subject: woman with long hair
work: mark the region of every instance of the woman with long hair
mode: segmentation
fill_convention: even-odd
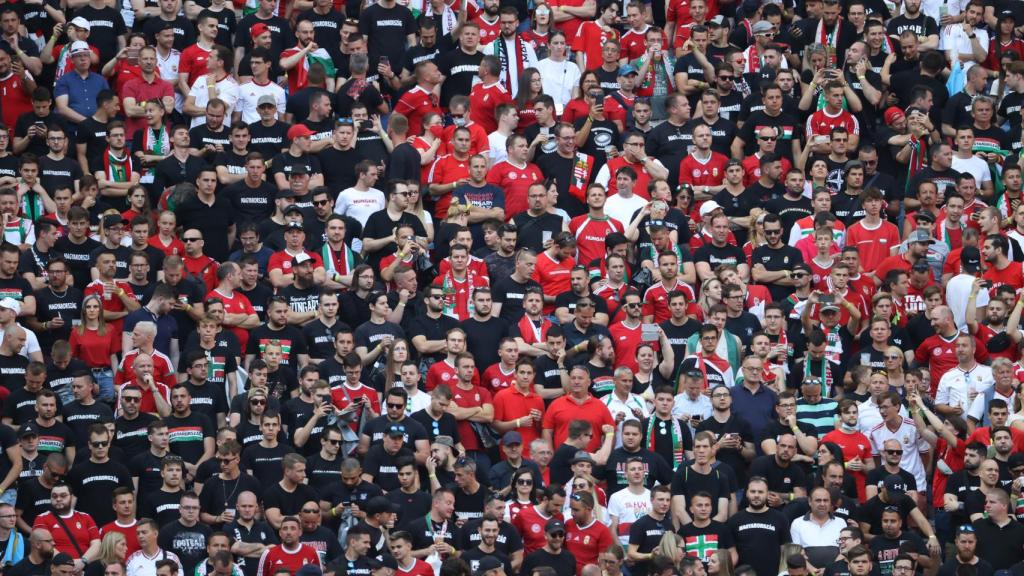
[[[155,229],[157,221],[156,214],[152,209],[150,203],[149,195],[145,188],[140,184],[136,184],[129,189],[127,193],[128,208],[121,213],[122,217],[130,223],[136,216],[144,216],[150,224],[151,230]]]
[[[622,576],[622,567],[625,560],[625,552],[620,544],[614,543],[605,550],[601,552],[598,558],[598,563],[602,570],[602,576]]]
[[[662,332],[661,337],[661,347],[662,359],[658,363],[658,355],[650,343],[642,343],[636,347],[635,358],[637,362],[637,369],[634,375],[633,390],[650,402],[654,401],[654,391],[660,387],[670,384],[675,365],[674,351],[666,336]]]
[[[531,24],[531,29],[521,34],[524,41],[529,43],[533,48],[538,61],[548,57],[548,44],[554,30],[553,25],[553,20],[551,8],[545,4],[538,4],[535,9]]]
[[[110,531],[105,534],[102,539],[98,558],[87,564],[84,570],[84,576],[104,576],[106,566],[113,564],[123,564],[126,562],[128,547],[126,539],[122,533],[115,531]]]
[[[537,122],[536,113],[533,106],[537,98],[544,94],[541,75],[536,67],[527,67],[520,73],[518,81],[518,91],[514,99],[514,103],[518,111],[519,119],[518,130],[521,131]]]
[[[884,354],[884,367],[888,375],[890,387],[895,389],[905,396],[906,394],[904,366],[904,353],[899,347],[892,345],[886,348]]]
[[[666,558],[671,559],[673,565],[677,565],[685,555],[684,541],[681,536],[673,532],[666,532],[662,537],[652,554]]]
[[[401,379],[401,368],[404,362],[410,358],[409,345],[405,339],[401,338],[396,338],[392,343],[389,349],[386,349],[387,357],[384,370],[375,372],[369,385],[382,394],[394,386],[402,386]]]
[[[72,328],[69,342],[72,356],[82,361],[90,368],[97,383],[100,387],[101,393],[108,392],[112,395],[114,388],[113,375],[118,366],[118,354],[121,350],[121,334],[107,326],[103,316],[101,295],[93,294],[83,299],[79,325]]]
[[[571,123],[563,114],[575,97],[580,97],[580,88],[585,88],[592,84],[599,86],[596,75],[592,71],[581,75],[578,65],[569,59],[569,47],[566,35],[560,31],[554,31],[550,36],[548,42],[549,53],[547,58],[540,60],[536,65],[541,74],[544,93],[549,95],[554,99],[556,112],[563,120]],[[582,115],[586,116],[590,109],[580,100],[576,106],[583,110]],[[592,77],[592,82],[588,82],[588,86],[583,85],[582,79],[588,76]],[[575,113],[571,118],[576,118]]]
[[[596,519],[607,525],[610,523],[610,517],[606,506],[607,500],[607,496],[603,489],[599,487],[598,482],[592,475],[586,474],[574,476],[567,485],[565,502],[563,512],[566,518],[570,517],[571,511],[570,506],[572,495],[583,492],[588,492],[594,497],[594,505],[593,514]]]
[[[405,212],[416,216],[422,223],[426,232],[426,236],[429,243],[433,242],[434,236],[434,224],[432,216],[429,211],[425,210],[424,207],[422,192],[418,186],[408,186],[409,198],[409,202],[408,207]]]
[[[698,305],[700,312],[700,316],[699,321],[703,321],[703,319],[708,317],[710,310],[714,305],[722,303],[722,295],[723,283],[716,278],[710,278],[702,283],[698,297]]]
[[[708,558],[707,567],[707,574],[719,576],[734,576],[734,567],[729,550],[723,549],[718,549]]]
[[[591,114],[591,105],[588,94],[592,91],[600,90],[600,79],[594,71],[586,71],[579,77],[578,86],[578,91],[574,93],[574,98],[566,103],[561,116],[563,122],[573,124],[576,119],[585,118]],[[550,94],[546,88],[545,92]],[[548,75],[544,73],[546,79]]]
[[[521,511],[537,503],[536,496],[536,492],[539,487],[535,486],[533,474],[529,468],[521,467],[513,473],[510,483],[510,492],[507,499],[505,511],[505,521],[512,523]]]
[[[825,477],[829,463],[836,462],[845,467],[845,459],[841,447],[833,442],[822,442],[813,456],[814,460],[813,473],[806,487],[809,494],[814,487],[821,486],[826,486]],[[844,473],[841,491],[844,496],[856,500],[858,496],[856,479],[849,473]]]
[[[764,219],[767,213],[764,209],[757,207],[751,209],[749,214],[748,237],[748,241],[743,245],[742,249],[746,257],[748,266],[752,266],[752,254],[753,250],[767,243],[764,231]]]
[[[810,160],[805,169],[806,176],[804,196],[811,196],[816,188],[824,188],[828,189],[828,184],[827,179],[829,171],[828,164],[825,159],[818,157]]]
[[[243,449],[260,442],[262,435],[260,428],[260,421],[262,416],[266,411],[270,400],[267,390],[262,388],[248,390],[246,402],[242,405],[242,416],[241,420],[236,428],[238,441],[242,445]]]

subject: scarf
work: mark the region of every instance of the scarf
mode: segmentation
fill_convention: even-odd
[[[590,176],[594,167],[595,162],[593,157],[577,150],[573,163],[573,167],[571,172],[568,192],[574,197],[585,202],[586,198],[586,188],[590,180]]]
[[[160,126],[157,131],[148,126],[142,131],[142,149],[144,153],[151,153],[155,155],[163,155],[170,151],[170,147],[169,136],[165,126]],[[140,183],[153,183],[155,179],[155,166],[147,169],[140,179]]]
[[[826,355],[821,361],[822,366],[819,377],[822,397],[829,397],[832,386],[832,371],[828,363],[830,363]],[[811,376],[811,359],[809,353],[805,354],[804,371],[804,376]]]
[[[457,309],[458,305],[458,291],[456,286],[459,282],[454,276],[453,269],[450,268],[444,275],[442,281],[442,286],[444,297],[443,304],[444,308],[442,313],[455,319],[460,320]],[[468,266],[465,279],[461,282],[466,284],[469,291],[467,305],[467,310],[469,317],[473,316],[475,308],[473,301],[473,294],[475,290],[476,273],[473,266]]]
[[[761,66],[760,55],[755,42],[746,49],[745,54],[746,61],[744,65],[744,74],[751,73],[755,73],[759,72]]]
[[[671,427],[669,431],[672,444],[672,469],[675,469],[682,465],[685,459],[682,438],[682,432],[677,418],[670,418]],[[647,432],[648,442],[648,448],[652,453],[656,452],[655,445],[655,435],[654,430],[656,419],[659,424],[659,434],[665,435],[665,421],[653,415],[649,420]]]
[[[839,366],[843,354],[842,341],[839,335],[840,326],[838,323],[834,328],[827,330],[826,335],[827,344],[826,349],[826,359],[831,362],[835,363]],[[825,328],[823,324],[821,328]]]
[[[828,31],[823,18],[819,20],[815,34],[816,41],[826,47],[827,65],[831,67],[835,67],[837,63],[837,56],[836,52],[839,40],[842,18],[838,17],[836,22],[831,32]]]
[[[515,93],[512,88],[512,68],[510,67],[508,49],[505,39],[500,35],[494,42],[496,54],[500,61],[501,65],[502,82],[509,94],[514,97]],[[516,61],[515,78],[518,79],[524,68],[525,63],[529,61],[526,45],[522,38],[522,35],[517,33],[514,38],[516,57]]]
[[[123,157],[118,158],[113,153],[108,146],[105,152],[103,161],[104,163],[104,173],[111,182],[129,182],[132,171],[132,163],[130,154],[125,149]]]
[[[544,341],[547,333],[552,324],[548,319],[542,317],[541,324],[539,329],[525,313],[517,324],[521,336],[526,344],[530,344],[539,343]]]
[[[672,60],[663,55],[661,61],[651,61],[643,80],[636,90],[637,96],[650,96],[655,95],[656,89],[657,71],[658,65],[663,66],[667,81],[667,89],[670,93],[674,88],[674,69]],[[650,57],[645,53],[634,65],[638,70],[642,67],[643,62]]]
[[[1001,215],[1004,220],[1010,218],[1012,214],[1014,214],[1022,199],[1023,195],[1013,198],[1009,197],[1005,189],[1002,194],[997,197],[996,206],[999,210]]]
[[[348,245],[343,242],[343,248],[340,260],[342,267],[338,268],[336,260],[334,256],[335,252],[331,248],[329,243],[325,242],[321,250],[322,261],[325,263],[326,272],[336,272],[343,276],[349,274],[355,266],[355,258],[354,253]]]
[[[946,245],[950,250],[954,250],[947,229],[945,218],[940,223],[936,225],[937,230],[938,240],[946,244]],[[958,221],[957,224],[961,232],[961,239],[966,226],[962,221]]]
[[[914,175],[926,165],[928,153],[928,147],[925,141],[919,139],[913,135],[910,140],[912,148],[912,154],[908,164],[907,184],[905,186],[905,194],[908,189],[908,186]]]

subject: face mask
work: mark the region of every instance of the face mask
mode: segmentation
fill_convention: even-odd
[[[845,432],[852,432],[857,430],[856,426],[850,426],[844,422],[842,423],[841,424],[841,429]]]
[[[463,117],[454,117],[453,120],[454,125],[458,127],[462,127],[466,125],[466,119]]]

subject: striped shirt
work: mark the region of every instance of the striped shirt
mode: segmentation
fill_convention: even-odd
[[[822,398],[817,404],[810,404],[805,399],[800,399],[797,404],[797,418],[798,422],[808,424],[814,427],[818,438],[835,429],[835,425],[838,408],[838,403],[834,399]]]

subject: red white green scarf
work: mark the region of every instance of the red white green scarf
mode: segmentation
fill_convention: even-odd
[[[681,465],[685,459],[681,427],[678,420],[674,417],[667,420],[670,424],[670,434],[672,445],[672,453],[673,457],[672,468],[674,469]],[[660,423],[661,434],[664,434],[665,421],[652,414],[649,422],[647,431],[648,443],[648,449],[652,452],[656,452],[655,445],[655,421]]]
[[[104,154],[104,173],[110,182],[129,182],[131,177],[132,169],[132,163],[130,154],[125,149],[123,156],[119,158],[113,154],[108,146]]]
[[[157,130],[147,126],[142,132],[142,149],[144,153],[155,155],[166,155],[170,150],[171,146],[168,131],[165,126],[160,126]],[[143,183],[152,183],[155,178],[155,166],[147,169],[140,180]]]

